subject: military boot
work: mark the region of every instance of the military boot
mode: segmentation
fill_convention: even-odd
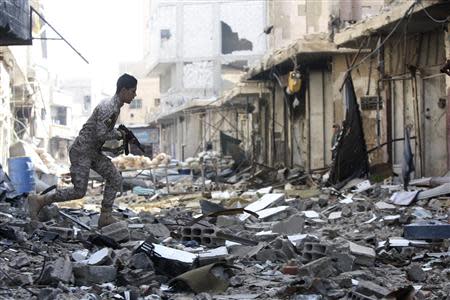
[[[118,220],[112,216],[112,210],[104,209],[102,207],[98,223],[98,228],[101,228],[117,222],[118,222]]]
[[[37,220],[38,218],[39,213],[44,206],[49,205],[54,202],[54,200],[51,194],[40,195],[36,194],[30,194],[32,195],[28,195],[28,211],[31,219],[33,220]]]

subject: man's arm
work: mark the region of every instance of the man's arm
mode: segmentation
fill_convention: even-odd
[[[96,108],[97,117],[96,128],[96,134],[98,139],[109,140],[117,140],[123,137],[122,133],[115,129],[114,128],[115,122],[117,118],[114,112],[108,110],[104,110]]]

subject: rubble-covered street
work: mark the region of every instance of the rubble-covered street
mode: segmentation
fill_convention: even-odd
[[[444,196],[449,193],[448,183],[435,186],[435,179],[413,181],[409,192],[404,192],[401,184],[393,184],[389,179],[379,184],[365,180],[353,180],[340,190],[324,187],[321,174],[306,174],[297,169],[273,170],[260,168],[235,175],[235,184],[206,182],[205,192],[184,192],[177,195],[165,195],[163,188],[150,195],[137,195],[130,191],[117,198],[114,214],[122,221],[97,230],[99,197],[97,188],[93,188],[85,198],[44,209],[39,216],[42,223],[30,222],[23,208],[27,198],[8,193],[8,179],[1,173],[1,250],[1,299],[331,299],[445,299],[450,292],[450,267],[448,218],[449,198]],[[188,188],[186,181],[170,183],[172,189]],[[450,182],[450,177],[442,177],[441,182]],[[411,199],[399,203],[396,199]]]

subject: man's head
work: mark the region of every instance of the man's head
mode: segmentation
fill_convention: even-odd
[[[125,73],[118,78],[116,86],[116,95],[118,95],[121,101],[128,104],[133,100],[136,95],[137,82],[136,78],[130,75]]]

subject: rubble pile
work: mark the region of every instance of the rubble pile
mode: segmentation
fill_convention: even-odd
[[[413,180],[409,191],[403,191],[402,185],[372,183],[367,180],[353,180],[340,190],[320,185],[320,181],[295,170],[282,170],[273,175],[285,181],[284,185],[241,189],[244,179],[251,186],[265,181],[252,175],[241,178],[234,184],[222,184],[222,191],[199,192],[181,196],[166,195],[150,196],[123,195],[116,200],[115,215],[121,221],[97,230],[98,212],[91,210],[93,202],[100,202],[101,196],[96,196],[79,207],[67,208],[51,206],[42,210],[39,222],[30,222],[25,211],[26,197],[2,197],[0,203],[0,298],[9,299],[447,299],[450,294],[450,264],[448,210],[450,202],[447,178],[435,180]],[[2,175],[1,188],[8,179]]]

